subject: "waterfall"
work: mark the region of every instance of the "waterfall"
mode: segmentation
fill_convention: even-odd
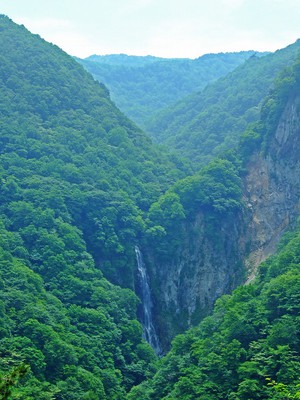
[[[153,323],[152,310],[153,305],[151,297],[151,293],[149,284],[149,280],[145,265],[143,261],[142,254],[138,246],[135,246],[135,250],[138,269],[138,274],[140,289],[140,296],[142,304],[142,312],[141,321],[143,328],[143,335],[144,339],[148,342],[158,355],[161,353],[161,350],[158,337],[155,330]]]

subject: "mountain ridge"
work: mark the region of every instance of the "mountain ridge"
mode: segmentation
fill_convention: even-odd
[[[174,103],[185,95],[203,88],[208,83],[227,73],[252,55],[258,53],[254,51],[243,51],[245,52],[210,54],[205,55],[195,59],[174,59],[150,58],[150,63],[148,57],[115,55],[107,56],[97,56],[83,60],[77,59],[98,81],[102,82],[109,88],[112,98],[121,110],[140,126],[144,129],[146,121],[158,110]],[[108,63],[109,58],[114,62]],[[114,61],[119,60],[119,64]]]
[[[171,219],[165,211],[165,219],[162,224],[167,233],[165,237],[143,248],[146,252],[155,290],[155,313],[163,344],[168,350],[168,341],[177,334],[196,324],[213,309],[213,305],[220,294],[229,293],[238,285],[246,282],[255,275],[257,266],[274,252],[280,238],[287,229],[295,224],[299,213],[299,134],[300,127],[299,112],[299,60],[297,59],[291,68],[287,68],[276,81],[273,90],[265,100],[262,109],[262,119],[255,125],[250,125],[240,140],[239,147],[210,162],[207,166],[194,175],[177,182],[150,209],[150,218],[164,208],[164,203],[172,201],[173,214]]]
[[[146,130],[156,141],[170,148],[179,150],[183,154],[192,157],[193,161],[202,166],[214,157],[237,145],[239,137],[246,128],[248,124],[258,120],[260,113],[260,108],[264,98],[272,87],[274,80],[284,67],[292,64],[296,57],[300,47],[300,39],[285,48],[261,57],[254,56],[226,76],[209,85],[202,91],[191,95],[170,109],[162,112],[147,125]]]
[[[105,86],[98,83],[70,56],[2,16],[0,20],[0,217],[0,391],[19,398],[70,400],[95,399],[107,400],[181,398],[192,399],[201,396],[232,400],[279,398],[277,383],[294,395],[299,347],[297,311],[298,307],[298,233],[273,265],[271,260],[261,267],[258,286],[240,287],[234,295],[241,300],[235,309],[236,297],[225,296],[218,301],[215,313],[198,328],[176,338],[172,352],[160,363],[152,349],[142,338],[142,326],[137,320],[139,304],[135,246],[140,249],[149,276],[156,327],[166,351],[173,336],[198,322],[212,310],[215,300],[246,280],[245,255],[266,256],[299,214],[299,102],[300,72],[299,61],[281,75],[263,104],[261,121],[249,126],[241,136],[237,149],[227,152],[195,173],[176,152],[171,154],[157,146],[113,104]],[[266,376],[274,381],[272,388],[264,384]],[[255,299],[261,288],[263,296]]]
[[[138,298],[134,292],[136,264],[134,245],[144,227],[143,214],[153,200],[184,172],[185,167],[178,158],[169,156],[153,146],[150,139],[111,103],[107,89],[95,80],[72,58],[56,47],[29,33],[25,27],[14,24],[8,17],[0,16],[0,144],[0,305],[0,368],[1,382],[15,382],[9,378],[24,372],[23,363],[27,372],[11,395],[23,398],[83,400],[83,398],[124,399],[127,391],[155,369],[156,359],[152,349],[142,338],[142,328],[137,319]],[[0,384],[1,397],[4,389]]]

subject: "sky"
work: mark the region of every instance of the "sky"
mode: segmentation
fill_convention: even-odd
[[[245,50],[274,51],[295,42],[300,36],[300,0],[50,0],[0,0],[0,13],[8,15],[14,22],[22,24],[33,33],[39,34],[44,39],[57,45],[71,55],[83,58],[93,54],[103,55],[108,54],[151,55],[162,57],[181,57],[196,58],[204,54]]]

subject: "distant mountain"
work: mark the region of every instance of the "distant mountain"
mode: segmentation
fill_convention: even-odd
[[[143,57],[137,56],[130,56],[122,54],[101,56],[93,55],[83,60],[77,59],[97,80],[103,83],[108,87],[112,99],[121,110],[141,127],[146,128],[148,119],[160,110],[172,104],[195,91],[203,89],[206,85],[231,71],[250,57],[256,53],[253,51],[243,51],[245,52],[231,53],[208,54],[194,60],[190,59],[171,59],[148,56]]]
[[[248,124],[257,120],[260,115],[261,102],[270,90],[277,75],[284,67],[292,64],[300,50],[300,39],[293,44],[283,49],[262,57],[252,56],[246,62],[224,77],[206,87],[203,91],[193,94],[158,114],[145,127],[146,131],[158,142],[166,145],[170,148],[176,149],[193,160],[199,166],[203,165],[220,153],[235,146],[241,133],[245,130]]]
[[[161,61],[166,60],[166,59],[148,55],[149,56],[135,56],[123,54],[112,54],[108,55],[92,55],[84,59],[88,61],[96,62],[100,64],[113,65],[123,66],[140,67]]]

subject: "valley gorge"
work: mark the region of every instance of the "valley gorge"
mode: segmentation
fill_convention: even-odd
[[[192,103],[199,103],[201,110],[193,108],[165,122],[185,120],[189,125],[192,113],[196,118],[187,137],[182,130],[184,150],[156,145],[149,136],[117,108],[104,84],[95,80],[75,59],[4,15],[0,16],[0,398],[26,400],[270,400],[299,398],[300,306],[300,230],[297,221],[299,214],[300,59],[295,59],[299,42],[272,56],[253,57],[242,64],[247,52],[207,56],[209,73],[217,59],[232,71],[230,59],[238,57],[240,66],[202,92],[208,97],[200,104],[201,91],[191,97]],[[252,97],[257,77],[267,64],[268,68],[264,90],[270,94],[262,101],[260,91]],[[226,94],[214,110],[203,110],[220,92]],[[208,157],[198,154],[194,143],[201,147],[205,135]],[[203,117],[211,130],[206,132],[198,123]],[[213,151],[223,140],[226,145],[223,153]],[[173,79],[174,91],[181,80]],[[145,62],[143,57],[129,61]]]
[[[300,178],[299,174],[300,162],[300,97],[291,96],[288,100],[277,125],[269,140],[265,150],[260,149],[252,154],[246,166],[246,172],[242,178],[243,206],[242,210],[213,221],[203,212],[199,212],[194,220],[183,224],[183,236],[170,261],[161,262],[154,249],[147,249],[146,257],[151,274],[154,298],[154,309],[155,321],[164,349],[168,349],[171,338],[198,323],[202,318],[210,313],[217,298],[230,292],[240,284],[249,283],[255,278],[257,267],[269,256],[273,254],[284,232],[295,226],[300,210]]]

